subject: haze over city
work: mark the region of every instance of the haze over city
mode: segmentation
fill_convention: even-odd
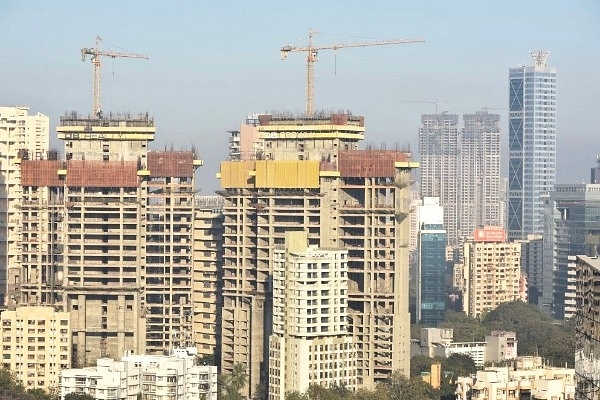
[[[557,126],[558,154],[557,183],[588,181],[588,169],[595,161],[598,131],[595,106],[600,103],[600,53],[595,42],[600,35],[600,3],[593,1],[507,1],[491,5],[474,1],[458,2],[317,2],[290,3],[270,1],[248,2],[85,2],[4,1],[0,2],[1,50],[5,56],[0,77],[3,103],[23,105],[50,116],[52,128],[65,111],[90,112],[92,104],[92,69],[89,60],[82,64],[79,49],[93,46],[96,35],[102,36],[104,49],[148,54],[149,60],[104,59],[102,70],[102,107],[104,111],[147,112],[154,117],[159,131],[153,148],[188,148],[193,144],[205,162],[198,181],[203,193],[210,194],[219,185],[213,176],[227,152],[227,130],[237,129],[248,113],[278,111],[303,112],[305,97],[305,53],[296,53],[281,62],[279,49],[284,45],[306,46],[308,30],[323,32],[314,38],[317,45],[400,38],[424,38],[426,43],[320,52],[316,66],[315,109],[348,110],[366,117],[366,144],[410,144],[415,153],[420,115],[442,109],[461,115],[485,107],[500,114],[504,147],[507,141],[508,68],[521,64],[532,65],[529,50],[550,50],[548,65],[558,68]],[[54,147],[60,146],[52,132]]]

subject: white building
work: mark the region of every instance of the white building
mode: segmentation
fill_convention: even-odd
[[[270,338],[269,361],[269,400],[283,400],[287,392],[292,391],[305,392],[311,384],[326,386],[344,386],[351,390],[356,389],[356,351],[352,338],[347,329],[347,300],[348,296],[347,269],[347,250],[325,250],[307,246],[307,235],[304,231],[286,232],[286,248],[275,251],[273,286],[273,334]]]
[[[546,399],[564,400],[569,399],[575,399],[574,368],[559,368],[543,366],[541,357],[519,357],[511,367],[490,367],[478,372],[475,377],[457,377],[456,400],[476,399],[497,400],[511,400],[524,398],[541,400]]]
[[[176,351],[174,356],[134,355],[126,355],[119,362],[109,358],[97,359],[97,367],[64,370],[61,375],[60,399],[64,400],[65,395],[72,392],[89,394],[97,399],[136,400],[141,393],[142,400],[217,400],[217,368],[213,366],[200,366],[194,365],[195,356]]]
[[[49,148],[49,118],[43,114],[29,115],[29,109],[25,107],[12,106],[10,107],[0,106],[0,153],[2,157],[0,164],[0,174],[2,181],[0,188],[0,302],[15,304],[10,298],[5,298],[7,293],[13,293],[16,282],[10,279],[11,274],[18,276],[21,259],[20,243],[21,235],[20,230],[22,225],[19,208],[21,204],[21,184],[20,163],[21,159],[46,159]]]

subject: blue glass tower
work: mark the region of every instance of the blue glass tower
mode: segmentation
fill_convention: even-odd
[[[417,320],[427,325],[436,326],[445,319],[445,301],[446,297],[445,284],[446,255],[447,235],[443,225],[443,208],[439,204],[439,198],[424,197],[423,204],[418,210],[419,231],[418,236],[418,248],[419,260],[417,278]]]
[[[521,66],[509,69],[509,174],[508,233],[509,239],[525,239],[528,234],[542,234],[544,229],[544,198],[553,190],[556,179],[556,69],[545,65],[549,52],[545,51],[533,51],[534,67]]]

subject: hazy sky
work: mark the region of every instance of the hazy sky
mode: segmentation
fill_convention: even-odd
[[[502,115],[502,133],[507,143],[508,68],[520,64],[532,65],[529,50],[551,50],[548,64],[558,69],[558,183],[587,180],[600,146],[600,0],[410,1],[281,1],[34,1],[0,0],[0,105],[28,105],[32,111],[50,115],[53,138],[59,116],[69,109],[87,113],[92,107],[92,70],[90,62],[81,63],[80,48],[93,46],[97,34],[106,39],[106,50],[147,53],[149,61],[130,59],[104,59],[102,74],[102,102],[104,111],[148,112],[155,117],[158,132],[153,148],[197,148],[206,165],[198,175],[203,193],[209,194],[219,185],[213,176],[227,152],[227,130],[237,129],[249,112],[303,111],[305,98],[305,54],[295,52],[281,62],[279,50],[283,44],[305,46],[309,29],[324,32],[315,39],[316,45],[399,38],[424,38],[426,43],[340,50],[320,52],[316,66],[315,103],[318,110],[349,110],[366,118],[366,144],[410,145],[416,153],[420,114],[434,112],[436,105],[418,102],[447,102],[439,107],[455,114],[471,113],[485,106]]]

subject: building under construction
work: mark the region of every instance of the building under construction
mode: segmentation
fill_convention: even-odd
[[[307,118],[261,115],[256,127],[263,151],[257,153],[254,159],[238,159],[221,163],[219,175],[222,189],[219,193],[224,198],[222,343],[221,366],[224,373],[231,372],[236,363],[246,364],[249,377],[245,395],[252,396],[258,384],[268,380],[268,338],[272,331],[273,303],[272,290],[273,248],[284,245],[285,231],[303,230],[307,232],[308,244],[326,248],[337,248],[348,250],[348,301],[349,329],[357,349],[357,384],[368,388],[398,370],[408,375],[409,369],[408,248],[411,170],[418,166],[407,151],[383,150],[358,150],[358,143],[365,138],[364,118],[349,114],[324,114]],[[320,300],[316,294],[315,308]]]
[[[64,142],[65,160],[21,160],[23,239],[23,260],[14,295],[18,304],[54,304],[70,312],[73,335],[73,359],[79,366],[93,363],[99,357],[119,357],[126,349],[139,353],[162,353],[170,348],[191,343],[192,303],[191,295],[192,267],[192,226],[194,187],[194,169],[201,164],[192,151],[148,151],[148,145],[154,138],[156,130],[153,119],[145,115],[107,115],[101,118],[89,118],[72,113],[61,118],[57,136]]]

